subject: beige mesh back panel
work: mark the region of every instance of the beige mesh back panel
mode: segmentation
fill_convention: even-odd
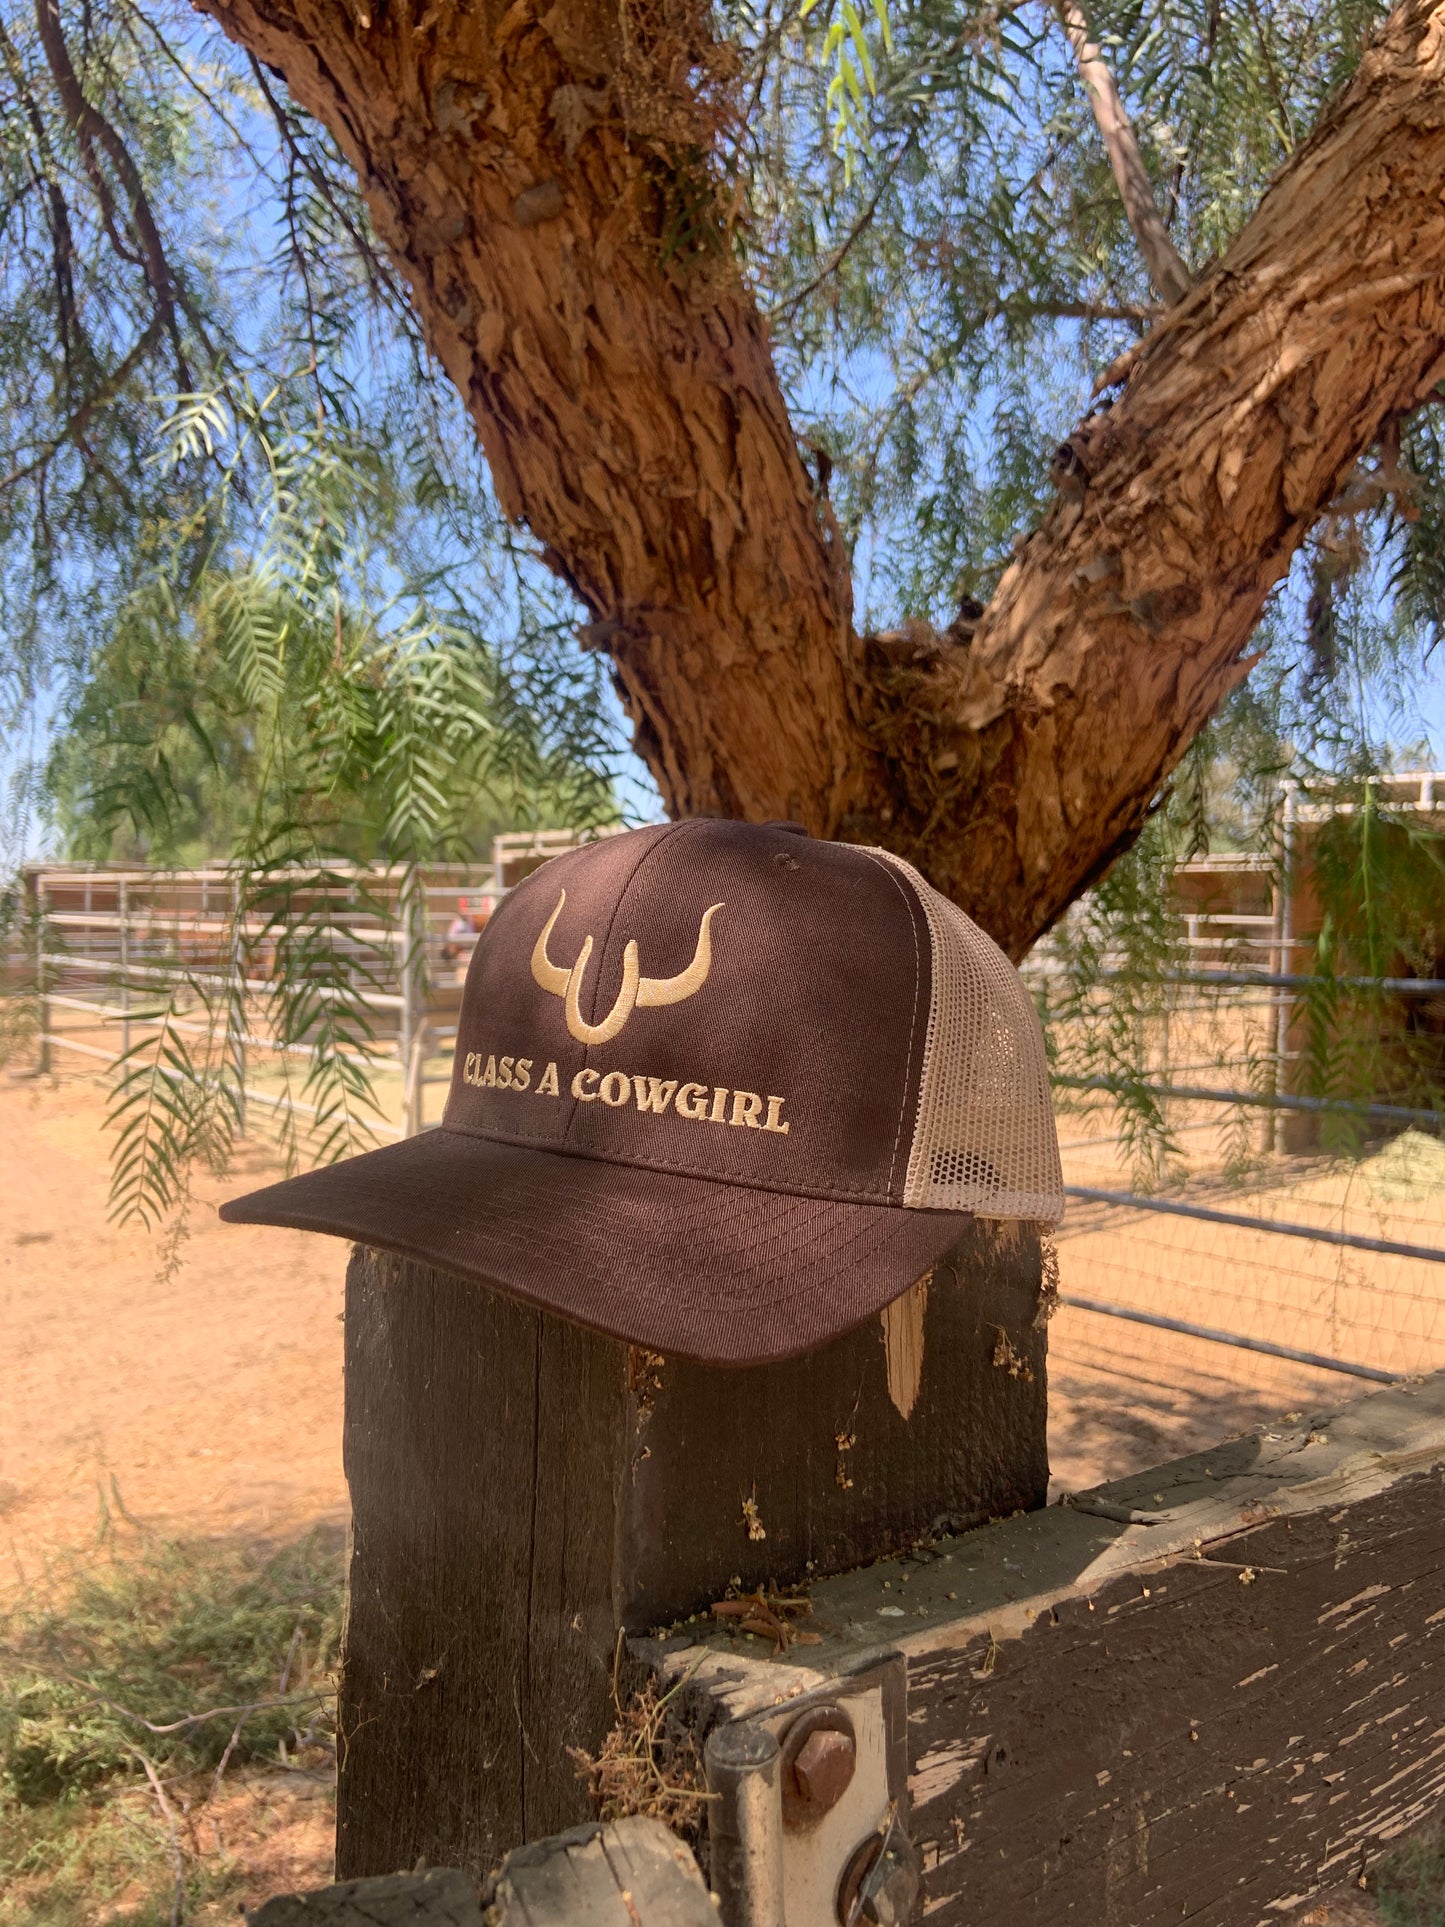
[[[906,876],[925,910],[932,941],[932,1003],[905,1198],[907,1206],[972,1212],[984,1218],[1013,1218],[1057,1222],[1064,1214],[1062,1176],[1042,1031],[1034,1004],[1017,972],[991,939],[902,859],[880,850],[880,854]]]

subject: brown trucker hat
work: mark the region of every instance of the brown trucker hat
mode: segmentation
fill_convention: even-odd
[[[222,1207],[224,1220],[310,1228],[411,1255],[623,1340],[663,1353],[718,1363],[760,1363],[807,1351],[881,1309],[939,1261],[973,1216],[1054,1221],[1063,1215],[1062,1179],[1039,1020],[1017,973],[992,941],[903,861],[883,851],[812,839],[792,826],[698,819],[608,837],[549,861],[502,900],[476,945],[461,1004],[451,1089],[440,1128],[264,1189]]]

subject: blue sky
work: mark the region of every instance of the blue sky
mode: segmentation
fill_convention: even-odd
[[[1442,744],[1445,744],[1445,665],[1431,674],[1427,674],[1419,690],[1420,708],[1436,766],[1440,765]]]

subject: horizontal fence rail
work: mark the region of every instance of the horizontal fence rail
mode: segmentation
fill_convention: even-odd
[[[1059,1293],[1059,1303],[1100,1315],[1123,1320],[1328,1371],[1383,1383],[1399,1383],[1404,1375],[1375,1367],[1287,1346],[1136,1308],[1111,1304],[1070,1293]]]
[[[1230,1212],[1187,1202],[1093,1187],[1065,1185],[1066,1195],[1082,1200],[1304,1239],[1317,1243],[1437,1263],[1445,1263],[1445,1249],[1385,1239],[1282,1220]]]
[[[275,997],[279,990],[273,981],[178,966],[150,966],[77,956],[71,953],[46,951],[38,959],[43,965],[78,970],[91,974],[138,980],[143,985],[169,985],[182,982],[241,991],[259,997]],[[377,1010],[400,1011],[406,1007],[405,995],[365,990],[360,992],[313,984],[307,994],[321,1001],[360,1003]],[[45,992],[48,999],[56,1001],[53,993]]]
[[[1250,987],[1296,989],[1341,989],[1373,991],[1392,996],[1445,996],[1445,979],[1427,979],[1412,977],[1327,976],[1297,973],[1217,969],[1164,971],[1154,980],[1157,984],[1200,987]],[[1130,973],[1107,971],[1100,974],[1100,982],[1126,981]]]
[[[1165,1100],[1214,1103],[1312,1115],[1337,1115],[1380,1120],[1431,1129],[1445,1127],[1445,1112],[1429,1109],[1291,1094],[1192,1086],[1103,1076],[1083,1077],[1059,1073],[1051,1078],[1056,1089],[1103,1092],[1118,1097],[1133,1092]]]
[[[172,1031],[188,1039],[216,1034],[240,1059],[239,1098],[269,1111],[311,1121],[322,1114],[288,1087],[284,1066],[315,1066],[340,1054],[369,1072],[401,1079],[401,1116],[367,1118],[367,1129],[386,1139],[426,1129],[426,1091],[450,1078],[427,1074],[428,1058],[450,1056],[461,981],[485,918],[529,865],[578,842],[571,831],[498,838],[491,863],[423,870],[347,865],[266,873],[263,901],[246,900],[238,874],[218,867],[185,872],[36,865],[26,875],[35,935],[24,961],[38,1001],[40,1068],[62,1053],[108,1068],[133,1059],[138,1045]],[[370,1031],[342,1044],[318,1031],[278,1035],[281,985],[271,974],[278,949],[297,941],[315,947],[327,979],[298,987],[307,1003],[355,1013],[353,1029]],[[212,1017],[204,1006],[228,1002],[234,1007]]]

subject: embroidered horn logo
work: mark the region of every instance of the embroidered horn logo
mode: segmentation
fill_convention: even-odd
[[[568,1032],[582,1044],[597,1045],[609,1042],[621,1032],[635,1008],[661,1007],[686,1000],[700,990],[709,975],[711,960],[710,922],[723,903],[713,904],[702,916],[693,960],[685,970],[670,978],[641,977],[637,942],[629,939],[624,949],[622,985],[611,1010],[599,1024],[588,1024],[580,1014],[580,991],[594,945],[590,933],[585,937],[575,962],[568,970],[553,964],[548,955],[547,942],[565,902],[564,889],[535,944],[531,959],[532,976],[540,988],[563,999]]]

